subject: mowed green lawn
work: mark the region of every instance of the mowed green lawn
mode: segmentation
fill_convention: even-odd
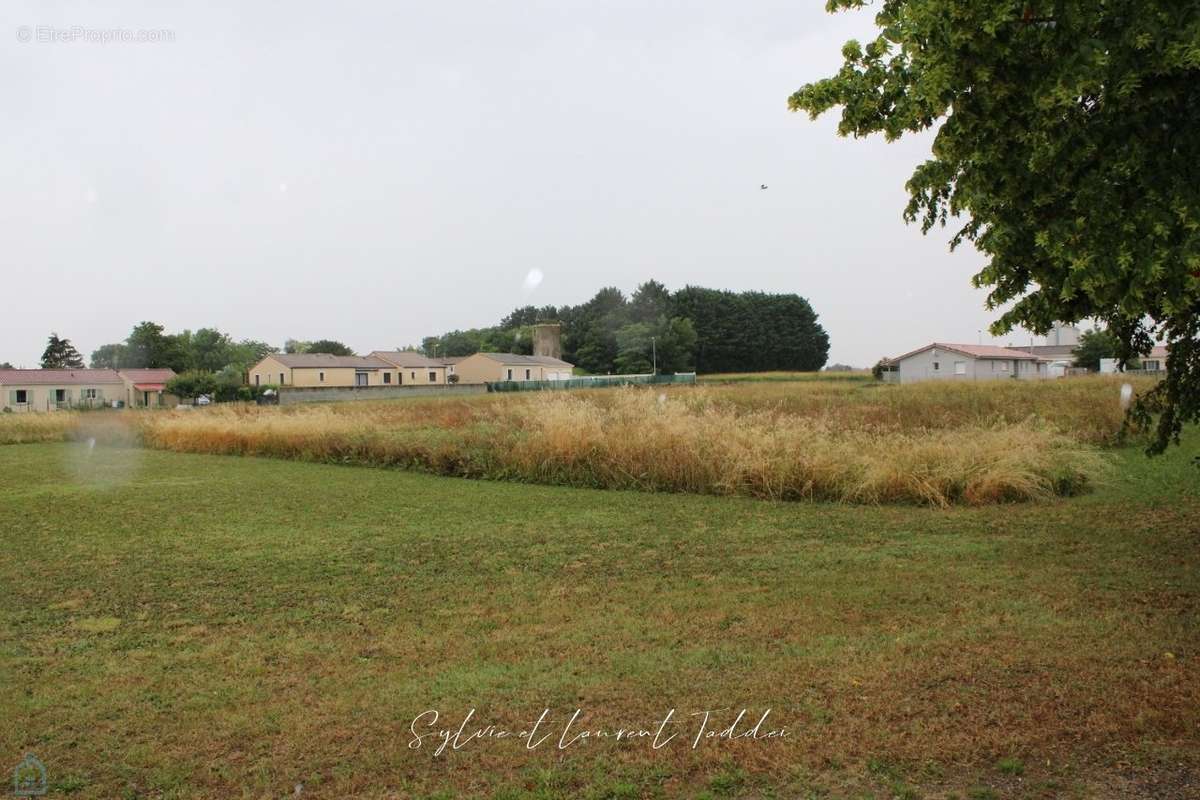
[[[1117,453],[1112,485],[1085,497],[1052,503],[949,510],[777,503],[708,497],[611,492],[460,480],[370,468],[53,444],[0,446],[0,762],[36,753],[48,769],[51,792],[98,798],[286,797],[376,797],[636,798],[645,797],[1187,797],[1200,780],[1200,628],[1200,471],[1188,463],[1200,450],[1195,438],[1153,462],[1132,449]],[[463,735],[490,723],[514,736],[474,739],[436,756],[432,737],[411,748],[413,717],[435,708],[454,729],[472,707],[477,713]],[[741,708],[787,734],[777,738],[694,738],[704,710],[712,710],[710,730],[727,727]],[[654,729],[672,708],[666,745],[654,750],[651,738],[575,737],[584,730]],[[552,715],[534,736],[520,737],[547,707]],[[565,722],[577,708],[583,713],[563,737]]]

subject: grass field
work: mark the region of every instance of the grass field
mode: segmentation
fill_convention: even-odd
[[[0,546],[0,755],[15,763],[28,751],[46,763],[53,793],[90,798],[223,798],[312,797],[433,798],[927,798],[1188,797],[1200,776],[1200,629],[1200,492],[1191,458],[1200,453],[1194,434],[1183,448],[1152,462],[1130,447],[1115,452],[1112,485],[1088,496],[1038,504],[946,509],[772,503],[740,498],[607,491],[463,480],[390,470],[59,443],[0,446]],[[521,732],[550,707],[552,741],[529,751],[518,738],[481,738],[435,757],[435,740],[410,749],[413,718],[433,708],[454,728],[471,707],[476,720]],[[788,731],[778,739],[691,742],[702,709],[723,729],[743,706]],[[656,724],[673,707],[675,739],[657,751],[644,739],[591,738],[556,748],[566,720],[577,707],[584,714],[570,732]]]
[[[183,452],[269,456],[320,462],[404,467],[445,475],[584,487],[742,496],[781,500],[828,500],[873,504],[980,505],[1075,495],[1102,485],[1109,472],[1106,457],[1096,449],[1117,443],[1124,419],[1118,400],[1120,381],[1094,378],[1046,382],[895,386],[859,381],[766,382],[666,389],[629,388],[477,397],[310,405],[279,408],[228,406],[182,413],[80,416],[80,428],[65,435],[104,439],[113,431],[93,429],[106,420],[126,420],[130,436],[154,448]]]

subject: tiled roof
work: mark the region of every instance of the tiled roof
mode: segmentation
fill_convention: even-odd
[[[340,356],[318,353],[290,354],[275,353],[266,356],[285,366],[291,368],[340,368],[381,369],[391,368],[393,365],[378,358],[354,356]]]
[[[1073,356],[1075,350],[1077,349],[1078,345],[1033,345],[1012,349],[1018,349],[1022,351],[1029,352],[1044,359],[1050,359]]]
[[[373,351],[369,356],[383,360],[400,367],[421,367],[444,368],[445,364],[440,360],[431,359],[418,352],[409,350],[401,351]]]
[[[13,369],[11,370],[0,370],[0,385],[61,385],[122,384],[122,379],[116,371],[109,369],[83,369],[69,370],[47,369]]]
[[[477,354],[506,365],[537,365],[561,367],[572,367],[573,365],[560,359],[544,356],[535,356],[507,353],[479,353]]]
[[[118,372],[120,376],[129,381],[135,383],[165,383],[177,375],[172,369],[166,368],[160,369],[119,369]]]
[[[904,359],[933,348],[955,352],[975,358],[986,359],[1021,360],[1037,360],[1037,356],[1025,351],[991,345],[979,345],[940,343],[935,342],[889,360],[890,363],[896,363]]]

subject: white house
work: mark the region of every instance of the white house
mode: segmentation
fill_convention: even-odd
[[[1124,370],[1128,372],[1146,372],[1153,373],[1166,371],[1167,346],[1154,346],[1148,355],[1140,358],[1138,368]],[[1101,358],[1099,368],[1100,373],[1110,374],[1118,372],[1116,358]]]
[[[885,362],[885,377],[892,382],[909,383],[931,380],[970,381],[993,380],[1008,378],[1029,379],[1049,377],[1047,362],[1031,353],[1015,349],[989,345],[976,345],[945,343],[933,343]]]

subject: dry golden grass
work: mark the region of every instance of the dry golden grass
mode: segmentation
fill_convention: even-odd
[[[72,438],[79,424],[80,416],[78,412],[61,411],[52,413],[12,413],[0,414],[0,445],[39,442],[65,441]]]
[[[927,382],[901,386],[872,382],[818,381],[796,384],[763,382],[752,386],[722,386],[709,389],[716,400],[745,408],[772,409],[784,413],[823,418],[841,427],[889,431],[921,431],[933,429],[953,429],[971,425],[1041,421],[1080,440],[1104,446],[1116,444],[1125,415],[1118,401],[1121,384],[1130,382],[1139,394],[1154,385],[1155,379],[1142,376],[1089,376],[1051,381],[1000,381],[977,383]]]
[[[139,417],[143,441],[150,446],[175,451],[261,455],[316,461],[403,466],[443,474],[582,486],[745,496],[785,500],[817,499],[864,503],[977,504],[1041,499],[1077,493],[1104,475],[1106,462],[1094,445],[1115,442],[1122,420],[1115,381],[1075,381],[893,387],[818,381],[662,391],[638,388],[410,402],[338,404],[281,408],[231,407]]]

